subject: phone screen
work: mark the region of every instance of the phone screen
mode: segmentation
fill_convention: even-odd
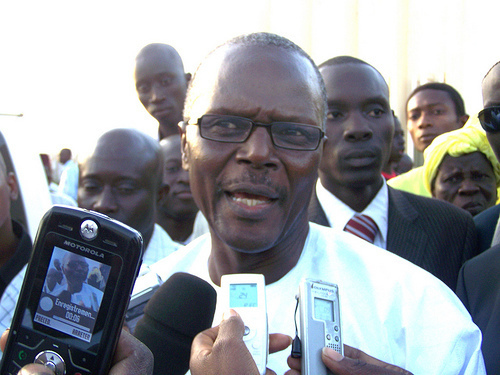
[[[104,292],[111,267],[95,260],[70,252],[54,245],[50,264],[47,271],[38,306],[33,321],[87,342],[91,341],[93,332],[102,301]]]

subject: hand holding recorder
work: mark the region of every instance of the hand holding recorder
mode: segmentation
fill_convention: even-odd
[[[255,362],[246,345],[243,339],[244,331],[245,327],[243,321],[236,311],[230,309],[224,316],[223,320],[219,326],[208,329],[202,332],[195,337],[192,346],[190,364],[191,375],[235,375],[239,374],[252,375],[257,375],[260,373]],[[269,337],[269,352],[272,353],[286,349],[291,343],[291,337],[283,334],[271,334]],[[267,369],[266,375],[276,374],[271,370]]]
[[[379,360],[367,354],[360,350],[356,349],[344,344],[344,356],[330,348],[326,347],[322,350],[321,359],[332,375],[347,375],[351,374],[360,375],[397,375],[399,374],[412,375],[412,373],[399,367]],[[290,356],[287,362],[291,370],[287,371],[284,375],[301,375],[301,358],[293,358]]]

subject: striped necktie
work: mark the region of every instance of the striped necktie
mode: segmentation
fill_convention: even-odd
[[[349,221],[345,226],[344,231],[348,232],[357,236],[373,244],[378,231],[378,227],[372,218],[366,215],[359,214],[355,214]]]

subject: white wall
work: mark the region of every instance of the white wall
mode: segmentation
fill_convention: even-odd
[[[393,106],[400,117],[404,119],[404,104],[408,93],[418,84],[433,79],[449,83],[463,94],[469,114],[481,109],[480,82],[489,67],[500,58],[500,50],[497,46],[500,35],[496,15],[500,13],[500,2],[488,0],[252,0],[186,0],[182,1],[148,0],[139,1],[115,0],[92,0],[81,2],[70,0],[17,0],[0,2],[0,113],[24,113],[24,120],[31,130],[27,135],[37,139],[38,151],[52,154],[67,146],[78,151],[104,131],[114,127],[136,127],[156,137],[157,125],[137,100],[132,77],[134,58],[141,47],[152,42],[168,42],[178,49],[189,71],[193,71],[202,57],[213,48],[227,39],[242,33],[257,31],[271,31],[288,37],[304,48],[319,63],[336,55],[347,54],[362,58],[380,70],[390,84]]]

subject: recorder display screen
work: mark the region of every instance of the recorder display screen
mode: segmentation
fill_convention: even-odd
[[[230,298],[229,308],[247,307],[258,307],[258,302],[257,283],[249,283],[247,284],[231,284],[230,287],[229,300]]]
[[[314,297],[314,318],[318,320],[329,321],[334,321],[333,305],[334,301],[328,300]]]
[[[87,342],[91,341],[93,332],[111,267],[107,265],[75,253],[54,246],[48,269],[34,318],[34,322],[41,324],[71,336]]]

